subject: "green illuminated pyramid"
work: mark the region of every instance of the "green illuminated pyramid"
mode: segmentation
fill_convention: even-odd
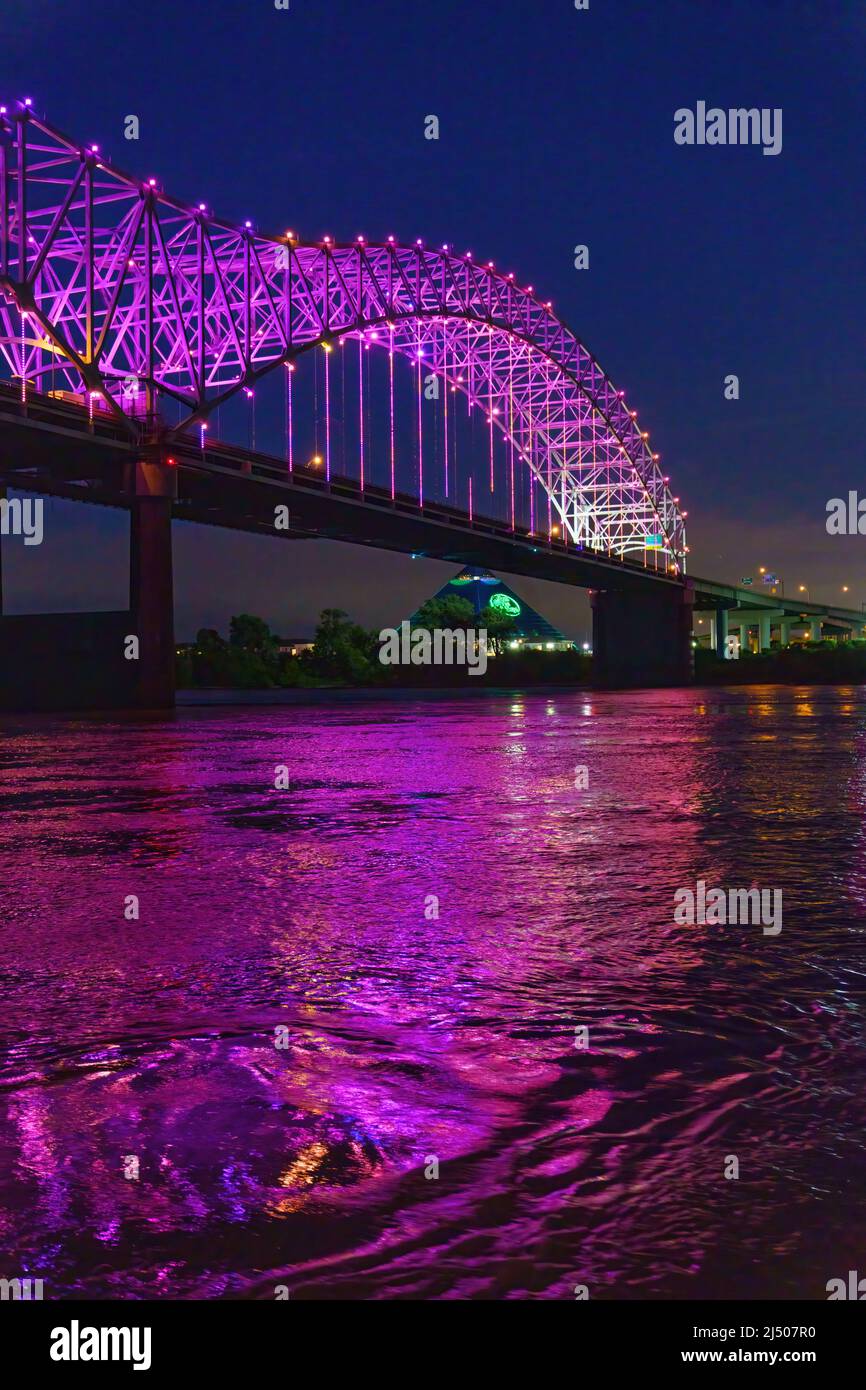
[[[457,595],[470,603],[477,617],[489,606],[514,619],[513,640],[529,645],[552,645],[569,647],[573,645],[562,633],[488,570],[468,565],[436,593],[432,598],[443,599]],[[418,610],[409,621],[418,622]]]

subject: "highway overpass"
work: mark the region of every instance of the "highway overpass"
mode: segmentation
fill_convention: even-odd
[[[862,610],[835,604],[822,604],[803,600],[801,595],[787,598],[768,586],[757,589],[693,577],[696,632],[700,635],[699,615],[708,615],[711,647],[724,656],[728,636],[739,633],[741,647],[760,650],[769,649],[774,632],[783,646],[789,644],[793,627],[809,627],[809,640],[819,641],[825,636],[852,638],[866,636],[866,614]]]

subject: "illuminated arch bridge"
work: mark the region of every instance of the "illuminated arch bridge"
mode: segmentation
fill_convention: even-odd
[[[685,573],[684,517],[635,414],[586,348],[531,289],[469,255],[396,242],[304,243],[293,235],[263,236],[250,224],[236,226],[167,196],[155,180],[132,177],[115,168],[97,146],[84,147],[68,139],[23,102],[0,108],[0,355],[19,393],[67,394],[112,417],[133,439],[166,443],[216,436],[221,420],[275,374],[284,403],[286,469],[309,469],[311,451],[297,441],[317,411],[315,464],[327,478],[342,476],[423,502],[444,495],[452,506],[479,517],[497,509],[510,528],[631,560],[674,576]],[[395,361],[407,359],[412,378],[408,413],[404,380],[395,388]],[[351,358],[352,410],[345,406],[345,363]],[[468,418],[475,422],[471,449],[459,436]],[[395,422],[395,389],[405,414]],[[357,422],[346,449],[349,417]]]

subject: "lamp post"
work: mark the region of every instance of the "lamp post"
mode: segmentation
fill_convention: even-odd
[[[777,575],[773,574],[769,577],[774,581],[770,586],[771,593],[775,593],[779,591],[782,597],[784,597],[784,579],[780,579]],[[767,567],[761,566],[757,572],[763,577],[768,575]],[[765,578],[764,583],[768,582]]]

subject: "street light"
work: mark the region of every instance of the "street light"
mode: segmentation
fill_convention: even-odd
[[[809,587],[806,585],[801,584],[799,587],[799,592],[806,594],[807,601],[811,602]]]
[[[759,566],[758,573],[762,576],[768,576],[771,584],[770,592],[773,594],[780,592],[783,597],[785,592],[784,583],[784,579],[780,579],[775,572],[771,573],[763,566]]]

